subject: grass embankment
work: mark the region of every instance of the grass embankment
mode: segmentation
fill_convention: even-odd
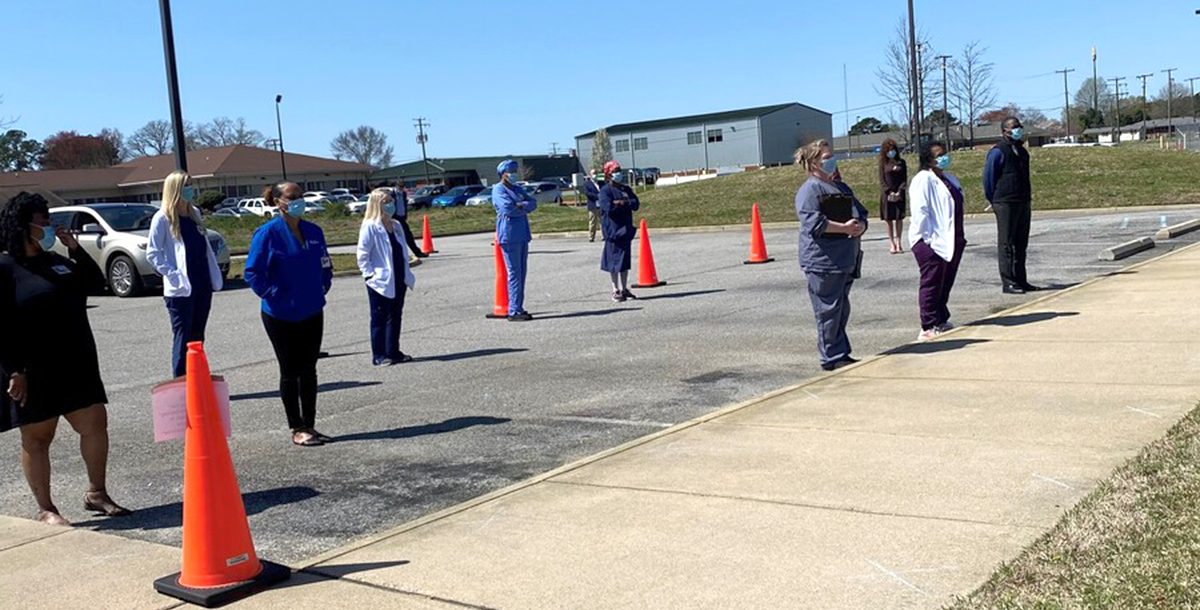
[[[1200,607],[1200,480],[1200,407],[1171,429],[1166,436],[1147,447],[1065,515],[1056,526],[1013,561],[1001,567],[979,590],[948,607],[952,610],[1013,609],[1179,609]]]
[[[1140,147],[1092,147],[1088,148],[1036,148],[1031,150],[1035,209],[1039,210],[1200,203],[1200,155],[1191,152]],[[805,176],[795,165],[750,172],[643,192],[641,214],[654,227],[678,227],[748,223],[751,203],[759,202],[763,222],[794,221],[793,199]],[[490,207],[422,210],[410,214],[410,224],[419,234],[422,214],[428,214],[434,236],[491,231],[494,226],[494,212]],[[982,192],[982,166],[987,151],[956,151],[952,170],[963,182],[968,212],[981,212],[986,205]],[[872,158],[842,162],[843,177],[876,218],[879,198],[876,161]],[[530,217],[533,232],[556,232],[586,229],[586,213],[582,207],[543,205]],[[212,219],[211,226],[225,235],[235,253],[247,250],[253,230],[263,221],[256,219]],[[360,218],[324,216],[312,218],[324,227],[329,244],[352,244],[357,235]],[[909,156],[910,174],[916,171],[917,159]]]
[[[331,257],[335,274],[339,275],[344,274],[359,274],[355,255],[347,254],[333,254]],[[236,259],[231,261],[231,265],[229,277],[234,278],[240,278],[244,275],[245,265],[245,259]]]

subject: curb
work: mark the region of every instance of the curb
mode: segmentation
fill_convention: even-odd
[[[845,374],[889,355],[890,350],[864,358],[857,363],[809,378],[799,383],[783,387],[675,425],[558,467],[538,475],[416,519],[386,531],[370,535],[297,563],[295,569],[327,576],[337,576],[323,573],[318,566],[335,559],[518,492],[551,479],[666,437],[714,420],[777,397],[827,380],[831,377]],[[939,338],[959,332],[978,321],[1009,315],[1111,278],[1113,274],[1106,274],[983,317],[943,334]],[[1123,270],[1136,269],[1193,248],[1200,248],[1200,243],[1186,246],[1129,266]]]
[[[1154,239],[1159,241],[1171,239],[1200,229],[1200,218],[1195,219],[1174,225],[1161,229],[1154,235]]]
[[[1123,259],[1143,251],[1151,249],[1155,247],[1155,241],[1149,237],[1142,237],[1102,250],[1099,254],[1098,259],[1104,261],[1114,261]]]

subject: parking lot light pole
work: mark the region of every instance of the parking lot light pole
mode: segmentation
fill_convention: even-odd
[[[164,53],[170,108],[173,127],[177,169],[187,172],[186,145],[186,137],[183,126],[173,36],[173,30],[169,0],[159,0]]]
[[[285,182],[287,179],[286,166],[285,161],[284,146],[282,134],[280,106],[283,95],[277,94],[275,98],[275,107],[277,118],[277,131],[278,137],[277,141],[280,158],[282,177]]]

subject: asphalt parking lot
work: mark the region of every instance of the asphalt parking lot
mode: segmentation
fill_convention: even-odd
[[[525,325],[485,319],[492,305],[493,267],[488,235],[439,239],[438,253],[416,269],[418,288],[408,299],[402,349],[417,358],[413,363],[382,369],[370,367],[365,289],[358,278],[338,278],[329,296],[324,346],[333,356],[321,362],[318,429],[339,441],[319,448],[293,448],[277,393],[276,365],[251,292],[238,284],[216,296],[206,349],[215,373],[226,375],[232,390],[234,433],[230,444],[260,555],[277,561],[294,562],[704,413],[819,374],[811,310],[796,259],[795,230],[767,231],[772,264],[744,267],[748,238],[740,231],[652,234],[659,276],[669,285],[635,292],[643,299],[612,304],[606,274],[598,269],[601,245],[577,238],[537,239],[531,249],[527,307],[538,319]],[[64,424],[53,450],[54,490],[59,508],[78,525],[136,538],[179,545],[182,443],[154,444],[149,407],[149,388],[169,376],[170,336],[161,298],[94,298],[91,316],[110,399],[110,490],[116,500],[139,511],[126,519],[91,519],[80,507],[86,483],[74,433]],[[1029,260],[1030,280],[1041,285],[1068,286],[1196,241],[1200,231],[1116,264],[1097,261],[1100,248],[1152,233],[1161,225],[1200,217],[1200,207],[1187,209],[1035,216]],[[864,277],[854,286],[850,334],[857,356],[869,355],[909,342],[917,335],[917,267],[910,254],[888,255],[882,224],[875,220],[865,239]],[[967,224],[968,249],[951,302],[954,322],[962,324],[1035,297],[1001,295],[996,271],[994,221],[973,217]],[[37,511],[16,460],[20,436],[15,431],[0,437],[0,513],[29,518]]]

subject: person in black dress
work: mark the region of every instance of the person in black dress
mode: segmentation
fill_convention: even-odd
[[[906,215],[906,185],[908,178],[907,166],[895,141],[889,138],[880,145],[879,172],[881,188],[880,215],[886,226],[892,255],[903,252],[902,238],[903,232],[903,221]]]
[[[602,214],[602,223],[605,245],[601,262],[601,269],[609,272],[613,291],[612,298],[613,302],[623,302],[628,299],[637,299],[629,290],[628,281],[628,273],[631,267],[631,244],[636,232],[632,213],[640,208],[640,201],[631,187],[627,186],[627,176],[616,161],[610,161],[604,165],[606,184],[599,191],[598,206]]]
[[[122,516],[130,513],[112,500],[105,487],[108,446],[106,394],[100,375],[97,351],[86,310],[88,294],[103,290],[106,281],[101,270],[70,233],[50,226],[47,201],[39,195],[22,192],[7,202],[0,214],[0,307],[0,373],[7,389],[0,397],[0,432],[19,427],[22,441],[21,460],[24,473],[39,507],[38,521],[69,526],[51,499],[49,448],[61,415],[80,436],[80,447],[90,485],[84,496],[84,509],[109,516]],[[57,241],[67,248],[70,259],[50,251]]]

